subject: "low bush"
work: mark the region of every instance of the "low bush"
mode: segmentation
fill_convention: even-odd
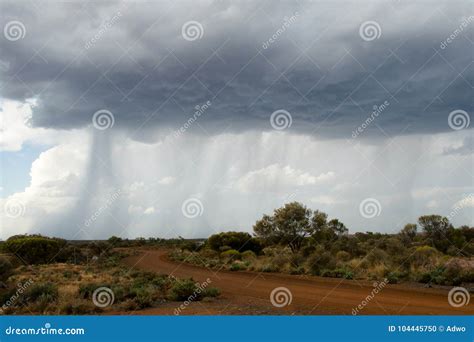
[[[66,241],[61,239],[44,237],[39,235],[18,235],[9,238],[4,244],[5,248],[8,252],[13,253],[28,264],[42,264],[54,262],[62,248],[66,245]]]
[[[410,262],[414,267],[418,267],[431,268],[437,264],[437,260],[440,253],[434,248],[430,246],[421,246],[416,248],[414,252],[410,257]]]
[[[35,283],[29,287],[26,291],[24,298],[23,296],[25,302],[30,303],[38,301],[42,301],[46,302],[51,303],[56,301],[58,297],[58,290],[57,285],[50,283]]]
[[[155,296],[156,292],[153,288],[147,287],[146,287],[136,288],[136,287],[131,289],[130,294],[133,298],[132,298],[136,304],[136,306],[140,309],[151,307],[155,301]]]
[[[257,258],[256,254],[252,251],[248,250],[241,253],[242,260],[253,260]]]
[[[439,267],[431,271],[423,273],[419,278],[418,281],[422,283],[429,283],[441,285],[445,284],[446,280],[446,279],[443,274],[444,273],[444,269],[443,267]]]
[[[194,300],[198,299],[201,295],[197,293],[197,287],[195,283],[192,279],[187,279],[183,280],[179,280],[174,283],[170,289],[168,293],[168,299],[175,301],[183,301],[187,300],[191,297],[195,297]]]
[[[336,268],[338,269],[330,270],[322,270],[320,273],[321,276],[326,277],[340,278],[349,279],[353,279],[354,276],[352,271],[346,268]]]
[[[369,252],[366,256],[365,259],[368,263],[368,264],[372,266],[380,264],[385,264],[385,263],[389,258],[388,254],[385,251],[378,248],[375,248]]]
[[[209,288],[204,289],[202,297],[213,297],[211,298],[218,297],[220,294],[220,290],[217,288],[213,287],[209,287]]]
[[[263,272],[269,272],[267,273],[274,272],[278,272],[281,270],[275,265],[270,264],[266,264],[264,265],[258,269],[258,271]]]
[[[340,261],[346,262],[350,260],[350,256],[351,257],[349,253],[345,251],[339,251],[338,253],[337,251],[336,258],[339,262]]]
[[[389,284],[396,284],[400,281],[401,275],[399,272],[394,271],[387,274],[386,279],[387,279]]]
[[[241,255],[240,254],[237,250],[231,249],[232,250],[228,250],[220,254],[221,258],[228,260],[228,261],[233,260],[237,260],[241,259]]]
[[[315,251],[308,259],[308,267],[311,274],[316,275],[321,275],[322,270],[328,271],[335,269],[336,265],[336,261],[334,257],[328,252],[324,252],[320,253]]]
[[[110,288],[110,284],[106,284],[100,283],[101,284],[95,283],[88,283],[80,285],[78,293],[80,298],[83,299],[92,299],[93,294],[95,290],[101,287],[103,287]]]
[[[251,250],[257,254],[261,251],[262,247],[260,241],[257,239],[252,237],[249,233],[243,232],[222,232],[222,233],[211,235],[208,239],[206,243],[213,250],[222,252],[226,248],[237,250],[242,252],[247,250]]]
[[[6,281],[11,274],[13,269],[13,267],[10,261],[6,257],[2,256],[0,256],[0,281]]]
[[[290,274],[294,275],[298,275],[306,273],[305,272],[305,268],[301,266],[297,267],[295,267],[290,270]]]
[[[245,270],[246,268],[244,264],[243,263],[239,263],[235,262],[231,265],[230,270],[232,271],[236,271]]]

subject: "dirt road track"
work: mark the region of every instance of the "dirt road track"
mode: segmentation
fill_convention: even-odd
[[[126,258],[125,262],[128,266],[144,270],[173,275],[177,277],[191,277],[195,280],[202,282],[208,278],[212,281],[211,285],[219,288],[222,293],[221,299],[213,303],[200,302],[185,313],[204,314],[208,313],[215,314],[350,314],[374,289],[372,282],[315,277],[251,272],[240,272],[218,271],[192,265],[175,262],[168,259],[165,251],[147,250],[138,255]],[[423,315],[441,314],[448,315],[461,315],[474,314],[474,298],[468,305],[458,308],[452,307],[448,302],[448,290],[442,289],[420,288],[403,285],[386,285],[358,314]],[[275,308],[270,301],[270,294],[276,287],[286,287],[291,291],[292,297],[291,304],[282,308]],[[160,314],[165,312],[151,308],[144,314]]]

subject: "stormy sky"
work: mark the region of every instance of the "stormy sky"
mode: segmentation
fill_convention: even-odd
[[[95,1],[1,1],[0,6],[0,92],[2,128],[1,239],[17,233],[52,234],[69,238],[105,238],[113,234],[122,236],[201,237],[222,230],[250,231],[257,218],[294,199],[341,219],[353,231],[394,232],[423,214],[437,213],[448,216],[455,225],[474,224],[473,210],[474,172],[472,124],[474,73],[474,9],[471,1],[215,1]]]

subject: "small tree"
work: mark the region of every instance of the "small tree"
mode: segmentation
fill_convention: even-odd
[[[421,216],[418,220],[419,223],[426,235],[429,240],[431,240],[431,244],[439,250],[444,252],[449,246],[449,242],[447,239],[448,232],[453,228],[448,219],[439,215],[427,215],[425,216]]]
[[[329,221],[327,225],[329,229],[339,236],[344,235],[348,233],[348,230],[344,224],[337,219],[333,219]]]
[[[111,245],[115,247],[120,245],[122,242],[123,241],[122,238],[115,236],[111,236],[108,240],[108,241]]]
[[[412,243],[416,236],[417,232],[417,225],[415,224],[406,224],[404,228],[400,231],[399,235],[402,242],[408,244]]]
[[[313,212],[313,215],[311,221],[313,232],[317,233],[322,231],[326,229],[327,227],[327,214],[321,211],[317,210]]]
[[[310,220],[312,212],[307,207],[300,203],[296,202],[292,202],[284,205],[284,206],[275,210],[272,217],[266,215],[254,225],[254,233],[268,243],[278,243],[288,245],[293,252],[298,251],[301,247],[305,238],[313,232],[313,228]]]

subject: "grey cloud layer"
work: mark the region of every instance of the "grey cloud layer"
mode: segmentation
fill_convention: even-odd
[[[391,135],[448,131],[447,116],[452,110],[459,109],[472,113],[474,22],[470,22],[444,49],[440,45],[473,13],[470,1],[420,2],[415,5],[408,2],[255,2],[203,1],[199,2],[89,3],[46,3],[39,5],[2,2],[2,26],[11,20],[20,20],[26,26],[26,37],[18,41],[0,40],[1,87],[0,96],[20,100],[32,97],[39,98],[30,123],[36,127],[73,128],[89,125],[94,111],[107,108],[115,115],[115,126],[128,129],[138,139],[146,139],[137,130],[160,127],[176,130],[192,115],[195,106],[210,100],[213,104],[200,119],[200,127],[212,135],[227,130],[270,129],[269,117],[277,108],[289,111],[294,119],[290,130],[325,137],[346,137],[369,116],[374,106],[387,101],[391,104],[365,132],[366,136],[382,134],[378,127]],[[194,19],[203,25],[203,38],[188,42],[181,35],[182,24]],[[364,41],[359,34],[359,25],[368,20],[376,21],[381,26],[381,37],[372,41]],[[274,35],[278,36],[266,49],[261,45]],[[296,18],[282,31],[278,31],[292,16]],[[192,131],[201,132],[200,128],[192,127]]]

